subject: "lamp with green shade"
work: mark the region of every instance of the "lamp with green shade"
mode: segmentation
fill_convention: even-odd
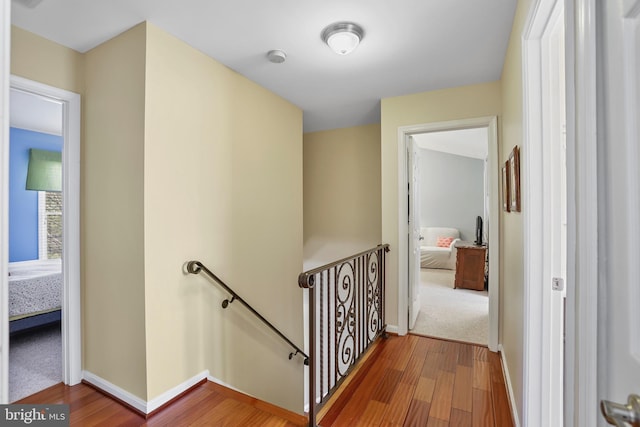
[[[61,152],[34,149],[30,149],[26,186],[27,190],[58,192],[62,192],[62,169]]]

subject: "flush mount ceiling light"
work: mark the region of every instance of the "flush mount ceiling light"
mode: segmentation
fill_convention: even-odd
[[[333,50],[338,54],[342,55],[346,55],[353,51],[358,46],[364,35],[363,29],[357,24],[350,22],[337,22],[328,26],[322,31],[321,36],[322,40]]]

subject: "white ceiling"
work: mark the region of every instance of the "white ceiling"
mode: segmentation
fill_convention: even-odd
[[[477,128],[451,131],[433,132],[413,135],[414,140],[419,148],[439,151],[461,156],[470,157],[478,159],[486,159],[488,154],[488,131],[486,127],[484,128]]]
[[[380,99],[438,89],[499,80],[501,73],[517,0],[324,0],[320,1],[298,0],[44,0],[33,8],[23,6],[28,0],[12,0],[12,24],[84,53],[142,21],[147,20],[303,109],[305,132],[380,122]],[[349,56],[340,56],[332,52],[320,39],[320,32],[330,23],[348,20],[364,27],[365,35],[360,46]],[[283,49],[288,59],[282,64],[269,63],[265,54],[272,49]]]

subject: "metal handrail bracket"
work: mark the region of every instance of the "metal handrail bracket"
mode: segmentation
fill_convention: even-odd
[[[227,292],[231,295],[230,299],[225,299],[222,303],[222,309],[226,308],[235,301],[239,302],[267,326],[277,335],[291,346],[296,351],[289,354],[289,359],[291,359],[298,354],[303,356],[305,365],[309,365],[309,356],[301,349],[258,312],[223,281],[199,261],[189,261],[186,266],[187,273],[197,274],[203,271],[212,279],[216,282]]]

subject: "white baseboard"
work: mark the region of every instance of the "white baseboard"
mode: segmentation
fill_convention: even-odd
[[[205,370],[180,384],[156,397],[148,402],[110,382],[88,371],[83,371],[83,379],[95,387],[113,396],[129,405],[144,414],[148,414],[152,412],[187,390],[199,382],[209,377],[209,371]]]
[[[398,334],[398,326],[396,325],[387,325],[386,327],[386,331],[389,333]]]
[[[500,357],[504,375],[505,382],[508,394],[509,400],[509,404],[511,409],[512,415],[514,421],[515,427],[520,427],[520,420],[518,414],[517,408],[515,405],[515,399],[510,376],[506,360],[504,348],[500,343],[498,349],[500,353]]]
[[[208,375],[207,379],[212,382],[222,386],[226,388],[243,394],[250,397],[259,399],[257,397],[250,394],[244,391],[232,386],[217,378],[210,375]],[[263,400],[265,399],[260,399]]]
[[[189,389],[204,379],[208,379],[209,371],[205,370],[167,391],[147,402],[147,414],[152,412]]]
[[[89,383],[93,386],[121,400],[142,413],[147,414],[147,402],[143,399],[136,396],[114,384],[88,371],[83,371],[83,380]]]

